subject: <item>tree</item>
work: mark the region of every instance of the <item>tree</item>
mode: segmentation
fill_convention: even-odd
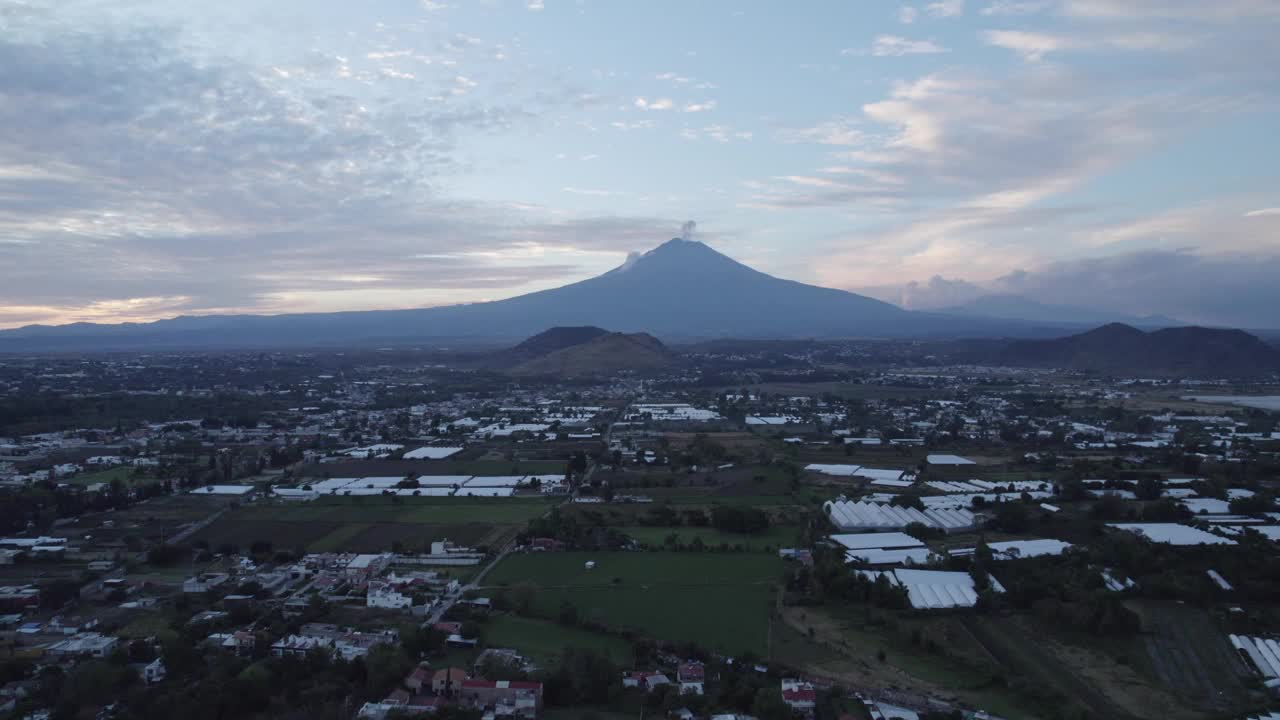
[[[1137,498],[1146,501],[1153,501],[1160,498],[1163,490],[1161,481],[1157,478],[1153,477],[1144,477],[1137,482],[1134,492]]]
[[[367,672],[366,686],[369,693],[375,696],[381,696],[401,683],[402,679],[413,669],[413,664],[401,647],[384,644],[379,644],[370,648],[364,659]]]
[[[779,690],[773,687],[763,687],[757,691],[751,707],[752,714],[760,720],[788,720],[793,715],[790,706],[784,701]]]
[[[1030,515],[1025,504],[1021,502],[1002,502],[997,505],[995,516],[990,523],[993,528],[1010,533],[1022,533],[1028,530],[1030,523]]]
[[[922,512],[926,509],[920,495],[916,493],[901,493],[894,496],[890,501],[889,505],[907,508],[913,508]]]

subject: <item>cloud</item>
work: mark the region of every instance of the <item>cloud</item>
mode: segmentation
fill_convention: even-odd
[[[857,289],[858,292],[895,304],[908,309],[925,310],[959,306],[991,292],[977,284],[959,279],[947,279],[940,275],[936,275],[924,282],[911,281],[904,284],[892,286],[877,286]]]
[[[1045,302],[1102,307],[1135,315],[1162,314],[1190,322],[1258,328],[1273,328],[1277,323],[1273,308],[1280,307],[1280,285],[1267,279],[1280,277],[1280,254],[1207,254],[1186,250],[1145,250],[1105,257],[1081,259],[1052,263],[1029,272],[1010,274],[994,281],[997,288],[1028,295]]]
[[[669,98],[657,98],[650,100],[644,97],[637,97],[634,102],[634,106],[642,110],[657,111],[669,110],[675,107],[674,101]]]
[[[918,12],[913,6],[902,6],[899,10],[897,16],[900,23],[907,24],[913,24],[918,17]]]
[[[1098,35],[1034,32],[1010,30],[995,30],[984,33],[985,42],[989,45],[1009,49],[1019,53],[1028,61],[1039,62],[1049,53],[1071,50],[1110,49],[1129,51],[1168,51],[1184,49],[1194,44],[1196,40],[1185,35],[1155,32],[1127,32]]]
[[[707,139],[721,143],[727,143],[735,141],[750,141],[754,136],[754,132],[741,130],[726,126],[717,124],[705,126],[700,128],[690,127],[683,128],[680,133],[681,137],[687,140],[694,140]]]
[[[881,35],[876,37],[869,52],[871,55],[879,57],[946,53],[948,49],[937,44],[931,40],[910,40],[899,36]]]
[[[947,70],[896,83],[885,98],[862,105],[861,114],[838,116],[819,126],[780,133],[784,141],[836,141],[848,144],[832,150],[819,167],[838,167],[857,177],[807,185],[773,177],[751,187],[742,207],[768,209],[829,208],[851,218],[847,227],[811,253],[810,271],[820,284],[842,287],[863,287],[882,277],[950,277],[960,265],[986,277],[1088,251],[1122,252],[1175,240],[1192,247],[1213,236],[1216,243],[1228,242],[1219,213],[1214,224],[1196,223],[1203,235],[1181,230],[1176,218],[1161,219],[1164,234],[1138,233],[1122,239],[1114,209],[1070,199],[1072,192],[1190,131],[1239,112],[1248,97],[1219,96],[1221,75],[1215,71],[1180,73],[1147,80],[1139,94],[1129,84],[1117,83],[1110,67],[1080,69],[1036,63],[1005,76]],[[1230,236],[1236,247],[1258,246],[1257,228]],[[825,177],[821,173],[792,172],[784,177]],[[1237,219],[1247,208],[1233,210]]]
[[[627,131],[639,129],[648,129],[655,126],[652,120],[646,119],[632,122],[618,121],[611,122],[610,126],[623,131]]]
[[[935,18],[946,18],[959,16],[963,13],[964,5],[964,0],[938,0],[940,1],[925,5],[924,9],[927,14]]]
[[[614,191],[601,189],[579,188],[570,186],[562,187],[562,191],[573,194],[601,197],[614,197],[631,194],[621,191]]]
[[[160,315],[421,305],[477,299],[498,288],[506,295],[580,276],[607,257],[636,246],[636,237],[662,238],[675,221],[669,218],[573,218],[534,206],[474,202],[443,196],[438,188],[464,171],[457,145],[463,139],[536,128],[541,115],[573,107],[581,93],[558,80],[486,89],[482,66],[414,71],[415,78],[386,77],[375,63],[413,61],[398,49],[369,46],[342,56],[305,53],[289,61],[250,65],[195,43],[174,28],[140,21],[87,23],[70,33],[63,17],[51,14],[27,19],[0,38],[0,249],[2,324],[77,319],[149,319]],[[470,37],[438,38],[464,59],[489,51]],[[454,252],[461,245],[476,254],[425,261],[421,256]],[[448,95],[450,88],[466,88],[466,96]],[[600,236],[582,228],[609,229]]]
[[[1016,51],[1029,61],[1039,61],[1048,53],[1079,46],[1080,41],[1072,37],[1060,34],[1011,30],[995,30],[984,33],[985,42],[989,45]]]
[[[1023,16],[1036,14],[1046,9],[1053,3],[1049,0],[996,0],[982,9],[979,13],[985,16]]]
[[[1064,15],[1090,19],[1144,21],[1163,19],[1190,21],[1230,22],[1254,19],[1280,19],[1280,4],[1268,0],[1063,0],[1062,11]]]
[[[867,141],[867,134],[856,126],[859,121],[853,118],[838,118],[805,128],[788,129],[779,132],[779,136],[784,142],[793,143],[816,143],[825,145],[848,146],[860,145]]]
[[[1280,207],[1273,207],[1271,208],[1266,208],[1250,211],[1244,214],[1245,217],[1280,217]]]
[[[715,100],[706,100],[699,103],[688,103],[681,108],[681,112],[688,113],[695,113],[709,111],[715,108],[717,104]]]
[[[872,286],[857,291],[912,309],[936,309],[959,305],[988,294],[1013,294],[1040,303],[1088,308],[1131,316],[1163,315],[1191,323],[1273,330],[1278,324],[1273,308],[1280,306],[1280,284],[1268,281],[1280,272],[1280,253],[1246,253],[1208,254],[1187,250],[1142,250],[1101,257],[1091,257],[1050,263],[980,282],[935,276],[924,282],[914,281],[895,286]]]
[[[540,11],[545,9],[544,0],[528,0],[526,6],[528,10],[533,11]]]

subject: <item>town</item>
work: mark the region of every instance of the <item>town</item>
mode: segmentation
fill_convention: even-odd
[[[673,349],[682,361],[669,367],[562,376],[498,373],[464,352],[424,349],[0,357],[0,635],[4,649],[0,708],[13,718],[592,718],[653,717],[770,720],[864,718],[1247,718],[1276,707],[1280,692],[1280,378],[1130,377],[1081,371],[963,364],[943,343],[888,341],[712,343]]]

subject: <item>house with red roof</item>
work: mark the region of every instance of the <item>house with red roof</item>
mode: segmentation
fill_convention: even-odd
[[[458,697],[459,703],[469,707],[492,710],[496,717],[516,717],[528,720],[536,718],[542,707],[543,686],[541,682],[521,681],[495,681],[476,679],[462,681]]]
[[[782,679],[781,684],[781,689],[784,702],[795,711],[807,714],[812,713],[816,705],[817,693],[813,685],[805,681],[794,679]]]
[[[681,662],[677,667],[677,680],[680,685],[680,694],[695,694],[700,695],[704,694],[705,670],[703,663],[696,661]]]
[[[630,671],[623,673],[622,683],[625,688],[637,688],[646,691],[651,691],[659,687],[671,684],[671,680],[663,673],[659,671]]]

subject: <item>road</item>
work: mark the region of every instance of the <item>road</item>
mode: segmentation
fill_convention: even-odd
[[[513,551],[516,545],[513,538],[487,563],[480,570],[467,584],[462,586],[455,592],[441,597],[438,607],[432,611],[421,627],[429,627],[441,621],[444,614],[462,597],[467,593],[481,588],[484,577]],[[552,506],[542,517],[550,513],[552,509],[572,500],[571,495],[562,502]],[[594,464],[588,468],[588,474],[594,471]]]

